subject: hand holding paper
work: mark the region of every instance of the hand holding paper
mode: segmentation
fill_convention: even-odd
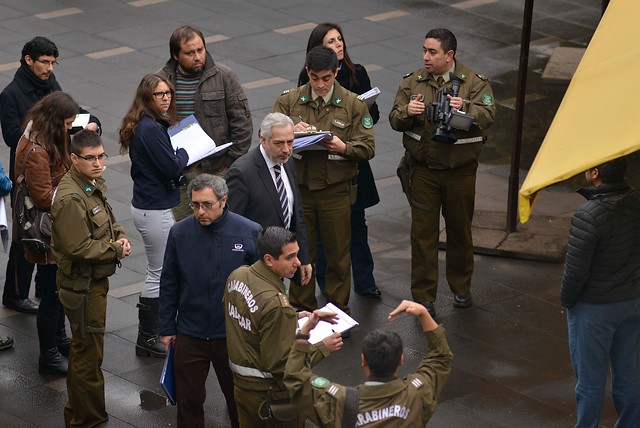
[[[196,116],[190,115],[168,130],[174,150],[178,150],[180,148],[184,148],[187,152],[189,156],[188,166],[209,156],[225,149],[232,145],[232,143],[227,143],[217,147],[216,144],[202,128],[195,117]]]

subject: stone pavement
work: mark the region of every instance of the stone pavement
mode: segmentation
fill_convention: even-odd
[[[201,27],[214,59],[232,67],[246,87],[256,130],[278,93],[295,86],[309,33],[316,23],[334,20],[343,26],[351,58],[366,65],[373,83],[382,90],[379,100],[382,117],[376,128],[376,156],[372,163],[382,201],[368,211],[370,239],[376,263],[375,276],[384,296],[379,302],[354,295],[349,306],[361,324],[340,352],[320,364],[316,370],[333,380],[352,386],[364,380],[358,363],[362,339],[368,330],[383,326],[398,331],[404,339],[407,359],[402,374],[412,371],[425,347],[417,322],[406,317],[388,327],[385,315],[403,299],[411,298],[408,286],[410,265],[409,210],[394,171],[402,153],[398,134],[390,128],[386,118],[402,75],[420,67],[421,43],[428,28],[446,26],[459,37],[458,58],[491,78],[499,105],[498,118],[478,173],[475,231],[476,244],[503,240],[510,143],[501,140],[499,130],[513,128],[506,120],[516,89],[507,85],[518,66],[522,0],[477,0],[461,1],[365,0],[310,2],[299,0],[141,0],[128,2],[117,0],[0,0],[0,88],[11,82],[23,44],[37,34],[54,39],[61,53],[55,72],[63,88],[102,120],[107,153],[111,156],[105,174],[116,215],[133,239],[134,253],[112,279],[108,305],[104,369],[110,427],[175,426],[175,407],[167,406],[158,382],[162,361],[133,355],[137,323],[136,302],[146,264],[142,243],[133,226],[129,209],[131,186],[128,157],[118,155],[117,130],[142,75],[158,69],[168,57],[168,37],[177,26],[188,23]],[[558,288],[562,272],[562,264],[483,255],[477,254],[473,288],[475,306],[465,310],[453,310],[443,271],[437,311],[455,355],[454,368],[430,427],[567,427],[574,421],[574,380],[568,356],[564,310],[558,305]],[[66,380],[37,374],[38,345],[34,317],[0,307],[0,334],[14,336],[16,346],[0,353],[0,419],[6,427],[63,427],[62,410],[66,397]],[[539,0],[535,2],[530,74],[540,75],[555,46],[586,46],[598,22],[600,10],[599,0]],[[555,186],[541,195],[530,224],[519,226],[517,241],[561,251],[568,220],[580,201],[566,186]],[[223,401],[213,372],[208,378],[207,427],[228,427]],[[531,94],[527,108],[536,109],[536,101],[553,96],[553,87]],[[602,426],[613,426],[615,418],[608,400]],[[0,253],[0,282],[3,277],[7,255]],[[8,166],[8,149],[1,145],[0,160]],[[505,250],[511,255],[527,253],[520,247]]]

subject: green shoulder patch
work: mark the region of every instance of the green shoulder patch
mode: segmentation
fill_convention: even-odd
[[[485,74],[480,73],[476,73],[477,77],[485,81],[489,79],[484,75]]]
[[[414,73],[412,72],[410,72],[406,74],[403,76],[403,79],[409,77]]]
[[[371,114],[367,114],[363,116],[361,121],[362,125],[365,129],[371,129],[373,126],[373,121],[371,116],[369,115]]]
[[[490,91],[485,91],[482,96],[482,102],[486,105],[492,105],[494,104],[494,100],[493,96]]]
[[[319,377],[319,376],[314,378],[311,382],[312,386],[318,388],[323,388],[327,387],[330,383],[330,381],[323,377]]]

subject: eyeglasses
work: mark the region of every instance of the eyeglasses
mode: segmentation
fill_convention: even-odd
[[[60,64],[56,61],[55,60],[53,61],[44,60],[36,59],[36,61],[41,63],[42,64],[47,67],[52,66],[58,65]]]
[[[94,162],[97,160],[101,162],[103,162],[108,156],[105,152],[97,156],[93,155],[84,156],[76,154],[74,155],[89,162]]]
[[[155,92],[152,94],[155,98],[159,99],[163,99],[166,95],[167,98],[172,98],[173,95],[171,91],[165,91],[163,92]]]
[[[198,211],[201,207],[205,210],[209,210],[213,208],[215,204],[219,202],[219,199],[218,201],[210,202],[201,202],[203,203],[195,202],[191,202],[187,205],[195,211]]]

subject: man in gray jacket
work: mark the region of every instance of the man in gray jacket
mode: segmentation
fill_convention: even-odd
[[[202,173],[208,173],[223,176],[235,159],[246,153],[250,147],[253,128],[247,98],[235,73],[226,66],[215,63],[211,56],[207,53],[204,36],[198,28],[183,25],[174,31],[169,42],[171,58],[158,73],[174,84],[179,120],[194,114],[203,129],[214,141],[218,146],[229,142],[233,143],[229,148],[206,158],[185,169],[183,174],[186,180],[180,190],[181,198],[180,204],[173,209],[176,222],[193,213],[188,206],[189,199],[186,190],[187,183]]]

